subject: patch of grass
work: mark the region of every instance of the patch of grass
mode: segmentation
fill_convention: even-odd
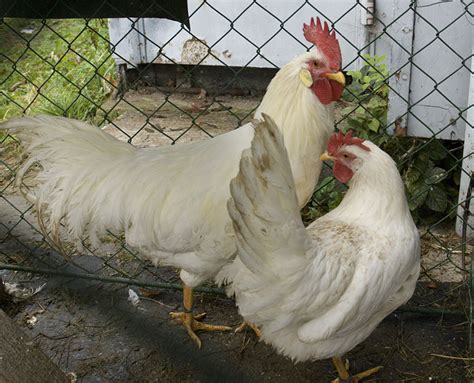
[[[110,51],[107,21],[99,19],[89,20],[79,19],[42,21],[38,20],[4,19],[0,24],[0,97],[0,121],[23,114],[34,114],[43,113],[53,115],[60,115],[83,120],[92,120],[98,109],[115,86],[115,64]]]

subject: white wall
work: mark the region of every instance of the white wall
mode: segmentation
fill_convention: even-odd
[[[397,123],[406,128],[410,136],[427,137],[435,136],[442,139],[463,140],[465,135],[465,121],[459,118],[459,110],[467,107],[469,88],[470,60],[462,61],[470,57],[472,46],[473,20],[467,13],[461,18],[465,5],[459,1],[417,0],[416,15],[410,7],[411,0],[377,0],[376,5],[376,23],[372,26],[364,26],[366,11],[352,0],[315,1],[310,5],[299,0],[280,1],[270,0],[259,0],[258,5],[251,0],[216,0],[204,2],[197,0],[188,0],[192,35],[177,22],[161,19],[138,19],[132,31],[133,19],[110,19],[111,40],[115,47],[117,62],[132,66],[142,63],[169,63],[241,66],[256,67],[280,67],[297,55],[303,52],[308,44],[303,37],[302,26],[313,16],[337,20],[344,15],[336,24],[343,57],[343,63],[350,69],[357,69],[364,62],[358,58],[358,50],[386,56],[390,71],[394,75],[390,77],[389,114],[388,122],[392,130]],[[449,46],[436,39],[436,31],[430,24],[440,30],[453,23],[439,35]],[[284,31],[277,19],[271,13],[284,21]],[[369,48],[364,48],[368,41],[373,41]],[[414,51],[413,64],[408,60]],[[234,22],[234,31],[230,27],[230,21]],[[441,84],[435,89],[436,84],[430,77]],[[210,47],[213,56],[207,55]],[[452,52],[450,48],[456,51],[460,56]]]
[[[300,9],[302,2],[295,0],[285,1],[263,0],[258,2],[259,6],[249,0],[230,1],[226,0],[217,0],[205,2],[197,0],[188,0],[190,18],[191,34],[177,22],[163,19],[144,19],[139,21],[135,28],[152,40],[147,42],[136,30],[128,34],[126,38],[118,42],[131,28],[131,19],[110,19],[111,41],[117,43],[116,52],[132,65],[151,62],[174,62],[184,64],[194,64],[260,67],[280,67],[292,58],[305,51],[310,45],[303,37],[302,28],[304,22],[308,23],[311,17],[320,16],[323,20],[325,15],[334,20],[338,18],[354,5],[352,0],[329,1],[317,1],[318,13],[314,8],[307,4]],[[347,38],[339,38],[345,64],[357,58],[357,51],[350,43],[360,46],[364,41],[364,28],[360,21],[361,7],[354,7],[337,25],[337,30]],[[207,56],[209,46],[215,57]],[[232,31],[229,20],[236,20]],[[283,31],[279,19],[285,21]],[[118,62],[124,63],[123,59],[118,58]],[[228,19],[221,16],[218,12],[224,14]],[[159,55],[160,46],[163,54]],[[271,16],[268,11],[279,18]]]

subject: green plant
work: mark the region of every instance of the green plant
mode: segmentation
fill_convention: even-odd
[[[445,142],[435,139],[426,139],[402,137],[394,137],[383,146],[384,150],[391,154],[398,165],[400,173],[405,184],[409,206],[415,219],[428,223],[437,220],[449,213],[454,217],[455,211],[453,207],[457,205],[458,192],[460,181],[460,167],[462,155],[462,144],[455,142]]]
[[[302,212],[302,217],[305,224],[309,224],[316,218],[322,215],[326,212],[333,209],[338,206],[343,196],[343,189],[345,189],[342,185],[338,184],[333,176],[327,175],[319,183],[310,201]]]
[[[25,113],[30,114],[42,113],[65,116],[85,120],[92,120],[100,106],[112,90],[115,79],[115,63],[110,52],[107,21],[98,19],[90,20],[79,19],[42,21],[38,20],[4,19],[0,22],[0,39],[6,43],[0,46],[0,121]]]
[[[388,88],[387,81],[389,73],[384,56],[376,56],[362,55],[366,63],[359,71],[349,71],[354,80],[346,89],[341,102],[343,105],[337,127],[345,133],[350,129],[359,137],[372,141],[393,157],[399,168],[400,173],[405,184],[409,206],[415,219],[429,222],[440,218],[449,213],[454,214],[457,201],[460,173],[460,163],[462,156],[462,144],[440,141],[435,138],[427,139],[406,137],[398,132],[393,135],[387,133]],[[345,188],[338,186],[331,176],[322,177],[311,200],[303,212],[303,217],[308,223],[337,206],[342,199]]]
[[[366,64],[359,70],[349,72],[353,79],[352,83],[346,87],[344,94],[337,110],[338,117],[336,127],[345,133],[350,129],[356,132],[358,137],[370,140],[380,146],[389,140],[389,136],[381,133],[385,132],[388,104],[388,86],[386,82],[389,72],[385,60],[385,56],[379,56],[361,55]],[[337,184],[331,176],[326,176],[320,181],[311,200],[303,212],[303,218],[309,222],[337,206],[342,199],[345,188],[336,186]]]
[[[388,94],[389,88],[386,81],[389,74],[388,67],[384,62],[386,56],[371,56],[366,54],[362,56],[366,64],[358,71],[348,71],[354,81],[345,90],[343,97],[343,101],[347,106],[342,109],[340,122],[338,124],[338,128],[345,132],[349,129],[356,130],[359,137],[370,140],[379,145],[387,141],[387,136],[379,133],[385,130],[387,118],[388,100]]]

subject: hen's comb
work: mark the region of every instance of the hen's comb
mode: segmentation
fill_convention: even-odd
[[[364,150],[369,151],[371,149],[363,144],[364,140],[356,137],[351,136],[353,133],[350,129],[345,136],[341,131],[337,133],[332,134],[329,140],[328,144],[327,151],[329,155],[335,155],[342,145],[354,145],[358,146]]]
[[[318,16],[315,24],[314,18],[311,18],[310,25],[304,24],[303,30],[305,39],[318,47],[329,61],[330,68],[336,70],[340,70],[341,66],[341,53],[339,43],[336,38],[335,31],[329,32],[329,26],[327,22],[324,22],[324,29]]]

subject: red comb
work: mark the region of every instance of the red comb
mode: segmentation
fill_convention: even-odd
[[[321,24],[319,17],[316,17],[316,24],[313,17],[311,18],[310,25],[304,24],[303,30],[305,39],[318,47],[329,61],[329,65],[331,69],[338,70],[341,68],[341,53],[339,43],[336,38],[335,31],[329,32],[329,26],[325,20],[324,25],[324,30]]]
[[[329,140],[328,144],[327,151],[329,155],[335,155],[342,145],[356,145],[364,150],[369,151],[371,149],[363,144],[364,140],[352,136],[353,133],[350,129],[345,136],[341,131],[337,133],[332,134]]]

